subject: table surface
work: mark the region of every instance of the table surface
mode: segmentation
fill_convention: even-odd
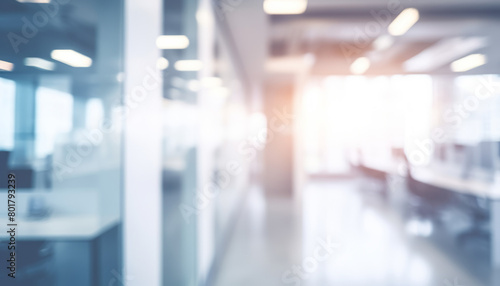
[[[439,173],[429,169],[421,169],[411,172],[415,180],[434,185],[439,187],[466,194],[484,197],[493,200],[500,200],[500,177],[498,173],[494,182],[488,182],[480,180],[469,179],[465,179],[454,176],[446,175]]]
[[[500,200],[500,172],[496,173],[494,182],[488,182],[480,180],[470,179],[465,179],[455,176],[444,174],[428,168],[412,169],[412,175],[415,180],[460,193],[484,197],[493,200]],[[377,164],[373,163],[363,163],[364,166],[373,169],[385,172],[385,173],[397,175],[400,171],[395,164],[388,163],[386,164]]]
[[[42,240],[46,239],[53,240],[90,240],[95,238],[119,223],[119,217],[100,217],[96,215],[74,215],[53,215],[43,219],[16,218],[17,228],[16,239],[23,240]],[[8,218],[1,218],[0,223],[3,229],[7,229]],[[8,234],[5,230],[0,233],[0,240],[8,239]]]

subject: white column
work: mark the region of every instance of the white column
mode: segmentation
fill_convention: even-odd
[[[213,155],[215,151],[215,147],[211,139],[213,127],[210,118],[213,113],[210,103],[210,97],[203,88],[198,95],[198,99],[199,115],[201,118],[199,122],[199,136],[197,150],[197,192],[201,194],[205,186],[211,182],[214,169]],[[209,205],[200,212],[197,219],[197,256],[198,284],[204,284],[209,273],[215,254],[215,209],[214,205],[217,198],[215,198],[210,201]],[[198,58],[204,63],[204,68],[198,75],[200,80],[205,77],[213,76],[213,50],[215,38],[215,20],[213,17],[210,0],[200,0],[197,8]]]
[[[160,286],[162,282],[162,222],[161,155],[162,121],[161,112],[162,98],[160,73],[156,69],[156,62],[161,54],[155,45],[156,38],[162,33],[162,0],[125,0],[125,81],[124,90],[128,114],[125,118],[124,179],[124,278],[125,286]]]

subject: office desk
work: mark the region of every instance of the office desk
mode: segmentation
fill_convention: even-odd
[[[362,162],[359,167],[362,167],[380,172],[382,172],[388,175],[397,175],[402,171],[398,169],[398,165],[394,160],[390,162],[383,163],[379,162]]]
[[[478,180],[462,179],[455,176],[445,175],[427,168],[416,168],[411,170],[413,178],[417,181],[456,192],[488,199],[491,204],[490,216],[491,222],[491,242],[492,250],[491,254],[492,266],[497,269],[500,269],[500,173],[496,172],[494,184]],[[381,163],[373,162],[363,163],[360,165],[366,168],[393,175],[400,174],[401,170],[398,170],[398,165],[394,162]],[[500,281],[500,277],[494,280]]]
[[[453,191],[465,194],[477,196],[492,200],[500,200],[500,174],[497,174],[495,182],[491,183],[478,180],[457,178],[456,176],[445,175],[430,169],[412,169],[412,175],[415,180],[429,184],[430,184]]]
[[[417,169],[412,171],[412,175],[415,180],[464,194],[476,196],[490,200],[491,206],[490,212],[491,228],[491,241],[492,253],[491,251],[492,266],[496,269],[500,269],[500,174],[496,174],[494,183],[490,183],[474,180],[464,179],[443,175],[428,169]],[[499,281],[500,277],[495,280]]]
[[[113,270],[119,271],[120,231],[120,217],[118,212],[108,212],[99,208],[99,194],[94,190],[67,190],[43,192],[41,190],[20,190],[17,197],[16,232],[16,241],[23,242],[49,242],[52,250],[51,263],[53,269],[57,269],[55,277],[55,286],[64,286],[68,285],[79,286],[106,285],[113,279]],[[29,200],[31,196],[44,197],[51,212],[47,217],[39,218],[29,218],[28,211]],[[9,221],[5,209],[0,209],[0,224],[4,230],[0,234],[0,241],[6,242],[10,237],[5,230]],[[0,190],[0,197],[4,197],[7,193]]]
[[[37,220],[17,219],[16,241],[20,242],[27,241],[44,241],[50,243],[53,252],[50,262],[52,268],[57,270],[54,280],[54,286],[64,286],[68,285],[79,286],[106,285],[113,279],[113,270],[118,271],[120,265],[118,260],[120,248],[118,239],[120,235],[119,228],[119,218],[109,218],[105,219],[89,216],[59,216],[55,215],[43,220]],[[7,241],[8,237],[6,232],[1,232],[0,241]],[[6,220],[2,219],[1,223],[5,226]]]
[[[54,191],[49,191],[42,189],[17,189],[16,194],[16,221],[19,231],[15,237],[22,240],[84,240],[93,239],[115,225],[119,223],[119,212],[116,210],[106,211],[100,208],[99,201],[101,198],[98,190],[88,189],[61,189]],[[35,198],[41,200],[49,211],[51,213],[45,217],[33,218],[28,215],[29,211],[30,200]],[[7,208],[0,208],[0,225],[5,225],[8,223]],[[7,189],[0,189],[0,198],[7,198]],[[0,232],[0,239],[7,238],[7,233]]]

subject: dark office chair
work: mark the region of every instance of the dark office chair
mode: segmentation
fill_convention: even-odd
[[[440,144],[436,143],[435,146],[435,150],[434,155],[435,153],[435,158],[441,162],[445,162],[447,159],[446,146],[447,148],[446,144]]]
[[[28,189],[33,188],[34,170],[29,168],[13,168],[15,169],[10,169],[9,172],[14,173],[16,177],[16,188],[21,189],[19,188]]]
[[[469,178],[474,167],[475,151],[477,147],[476,146],[472,146],[460,144],[454,144],[454,149],[455,147],[456,152],[461,153],[464,155],[464,161],[459,163],[457,161],[457,163],[462,165],[462,173],[461,175],[463,179],[467,179]]]
[[[457,235],[456,241],[459,246],[466,247],[470,245],[474,246],[475,250],[480,249],[485,251],[489,251],[491,245],[490,240],[491,235],[490,226],[490,203],[488,199],[470,195],[461,195],[459,198],[459,202],[462,210],[466,212],[472,219],[472,224],[469,229]]]
[[[459,234],[456,239],[457,244],[464,247],[470,244],[476,247],[480,247],[488,251],[489,250],[491,233],[489,229],[490,215],[490,203],[488,199],[476,196],[468,195],[458,195],[458,203],[462,211],[472,218],[472,225],[469,229]],[[496,142],[481,142],[476,146],[461,147],[466,153],[466,161],[464,164],[463,178],[468,178],[474,165],[472,160],[474,148],[478,148],[480,156],[479,166],[490,171],[487,178],[491,180],[494,178],[494,158],[492,155],[493,147]]]
[[[34,169],[28,168],[10,168],[8,164],[11,151],[0,151],[0,188],[7,188],[7,175],[10,173],[14,173],[16,176],[16,188],[33,188]]]
[[[376,194],[384,199],[388,199],[387,177],[385,172],[367,167],[361,163],[355,170],[360,173],[363,178],[361,182],[360,190],[369,192],[371,194]]]
[[[16,278],[14,279],[7,276],[6,267],[2,271],[2,275],[0,275],[0,285],[25,286],[51,286],[55,284],[54,277],[55,279],[53,264],[54,266],[53,255],[53,248],[51,243],[43,241],[16,241]],[[2,247],[0,250],[1,257],[9,258],[9,251],[6,247]],[[2,245],[6,245],[6,242],[2,242]]]
[[[453,194],[450,190],[419,181],[414,178],[412,174],[408,159],[405,155],[405,159],[408,165],[407,172],[407,187],[411,195],[409,203],[417,213],[419,215],[439,223],[441,222],[440,218],[443,210],[452,203]]]
[[[495,163],[496,159],[495,157],[496,151],[495,146],[497,142],[491,141],[484,141],[479,143],[478,147],[480,156],[479,165],[482,169],[486,171],[486,179],[492,182],[495,180]]]
[[[7,188],[7,184],[8,166],[8,162],[10,154],[10,152],[8,151],[0,151],[0,188],[5,189]]]
[[[361,164],[358,168],[361,173],[366,176],[372,178],[377,179],[383,181],[385,181],[386,177],[386,173],[382,171],[370,168],[367,167]]]
[[[452,195],[451,191],[425,183],[416,180],[409,174],[407,183],[408,189],[413,196],[410,200],[410,204],[415,207],[418,213],[423,216],[437,222],[440,222],[440,217],[441,213],[446,206],[450,205],[452,199]]]

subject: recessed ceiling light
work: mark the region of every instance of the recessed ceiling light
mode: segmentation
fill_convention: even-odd
[[[203,87],[208,88],[214,88],[222,86],[222,79],[217,77],[206,77],[202,79],[202,83]]]
[[[419,19],[419,12],[417,9],[413,8],[408,8],[404,10],[403,10],[389,26],[388,29],[389,33],[394,36],[400,36],[405,34]]]
[[[14,64],[9,62],[0,60],[0,70],[5,71],[12,71],[14,68]]]
[[[58,61],[73,67],[90,67],[92,64],[92,59],[82,54],[70,49],[61,49],[59,50],[53,50],[51,53],[51,58]]]
[[[304,13],[307,9],[307,0],[265,0],[263,4],[264,11],[268,14],[275,15],[287,15],[300,14]]]
[[[157,37],[156,44],[159,49],[184,49],[188,47],[190,43],[188,38],[184,35],[162,35],[162,36]]]
[[[350,68],[351,73],[358,75],[364,74],[369,68],[371,64],[369,59],[365,57],[361,57],[361,58],[356,59],[352,64]]]
[[[473,54],[471,55],[470,55],[460,59],[453,62],[450,67],[453,72],[463,72],[468,71],[483,65],[487,63],[487,58],[485,55],[481,54]]]
[[[219,97],[223,99],[224,98],[228,97],[230,93],[229,89],[226,87],[219,87],[213,90],[213,95]]]
[[[41,69],[53,71],[55,68],[55,63],[46,60],[41,58],[33,57],[27,57],[29,58],[25,58],[24,63],[26,66],[35,67]]]
[[[160,57],[157,61],[156,65],[158,70],[163,70],[167,69],[169,65],[169,61],[165,58],[164,57]]]
[[[199,60],[180,60],[175,63],[175,69],[179,71],[198,71],[202,69],[203,65],[201,61]]]

